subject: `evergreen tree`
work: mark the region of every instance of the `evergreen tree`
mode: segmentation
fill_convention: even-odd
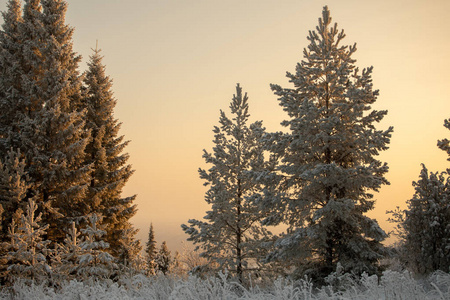
[[[169,271],[172,263],[171,253],[168,249],[166,242],[164,240],[159,251],[157,254],[155,261],[156,265],[158,271],[162,272],[165,276]]]
[[[139,259],[138,256],[142,249],[142,244],[141,246],[140,240],[136,239],[135,236],[136,230],[132,228],[122,230],[121,244],[119,249],[119,253],[118,262],[119,263],[126,268],[132,268],[133,265],[136,264],[136,260]]]
[[[101,228],[101,219],[95,214],[93,214],[88,217],[90,223],[83,229],[81,231],[84,236],[84,241],[79,245],[83,252],[79,257],[78,262],[77,273],[84,278],[92,277],[105,278],[109,277],[117,267],[114,261],[114,257],[107,252],[107,248],[109,248],[109,244],[102,239],[106,235],[106,231]]]
[[[23,18],[18,18],[20,3],[10,0],[10,8],[4,16],[9,16],[2,42],[2,49],[6,46],[5,37],[10,37],[11,45],[15,45],[14,51],[10,51],[13,67],[9,67],[2,75],[2,90],[0,94],[3,103],[8,106],[10,110],[2,110],[2,114],[12,114],[1,118],[4,122],[1,126],[4,149],[20,149],[26,159],[26,171],[30,177],[31,186],[27,193],[27,198],[34,198],[38,203],[42,203],[43,218],[50,226],[47,232],[48,237],[54,241],[62,241],[71,221],[81,219],[83,215],[80,209],[89,175],[89,166],[84,165],[84,150],[90,134],[84,130],[83,114],[73,106],[81,100],[81,81],[77,69],[80,58],[72,51],[72,39],[73,29],[65,24],[66,2],[62,0],[24,0]],[[4,62],[7,58],[3,50],[0,61]],[[5,97],[3,91],[7,91]]]
[[[45,28],[38,49],[42,56],[39,67],[45,70],[41,76],[34,80],[34,84],[39,87],[34,95],[41,102],[41,106],[31,120],[31,126],[24,131],[31,137],[33,147],[28,149],[27,156],[30,166],[29,174],[35,182],[40,193],[42,201],[47,209],[45,217],[50,225],[48,235],[50,240],[62,242],[72,221],[78,221],[87,214],[81,210],[89,177],[89,165],[84,164],[84,151],[89,137],[84,128],[83,114],[74,109],[72,102],[80,101],[81,81],[77,69],[80,58],[72,51],[72,41],[73,29],[65,24],[66,2],[61,0],[42,0],[43,12],[40,16],[40,21]]]
[[[423,163],[419,181],[413,183],[415,190],[413,197],[407,201],[407,209],[402,210],[397,207],[396,210],[386,212],[391,214],[389,221],[396,223],[396,231],[394,232],[400,239],[399,256],[400,260],[416,273],[425,274],[438,270],[448,272],[450,268],[450,181],[449,173],[450,169],[445,172],[437,173],[429,172]],[[438,147],[446,152],[450,155],[449,139],[438,140]],[[450,120],[445,120],[444,126],[450,130]]]
[[[289,225],[287,232],[280,236],[276,244],[277,250],[268,257],[273,260],[291,260],[298,266],[297,272],[315,277],[319,280],[334,271],[339,261],[346,272],[363,273],[377,273],[377,263],[385,250],[381,243],[387,236],[375,220],[363,215],[374,207],[373,191],[378,191],[381,186],[388,183],[384,176],[388,169],[387,165],[374,158],[383,150],[387,150],[393,128],[376,131],[375,124],[383,119],[387,112],[371,110],[371,106],[376,100],[379,91],[372,89],[372,67],[359,71],[352,56],[356,50],[356,46],[340,46],[345,35],[343,31],[338,31],[337,24],[331,25],[330,13],[326,5],[315,31],[310,31],[308,38],[310,44],[303,52],[304,60],[297,64],[295,74],[286,73],[295,88],[283,88],[278,85],[270,85],[290,119],[281,122],[290,132],[266,135],[267,148],[280,160],[276,172],[261,173],[260,177],[269,186],[266,190],[265,207],[273,212],[265,221],[267,225],[275,225],[283,222]]]
[[[405,237],[404,246],[408,254],[406,261],[411,269],[420,274],[427,274],[439,269],[447,273],[450,269],[450,179],[447,173],[428,173],[427,167],[423,166],[418,182],[412,182],[415,187],[415,193],[412,198],[407,202],[408,206],[405,212],[405,216],[403,227],[406,233]]]
[[[46,259],[48,252],[47,246],[51,242],[44,239],[48,225],[40,226],[41,218],[41,213],[37,217],[35,214],[38,208],[36,204],[33,200],[29,200],[25,215],[22,214],[18,224],[13,220],[10,227],[9,234],[11,239],[9,243],[6,243],[6,248],[8,249],[9,271],[8,275],[11,281],[19,278],[23,278],[38,281],[43,280],[51,273],[51,269]]]
[[[149,232],[148,240],[146,244],[146,248],[145,251],[147,255],[147,268],[150,275],[155,275],[156,265],[157,248],[153,226],[152,222],[150,225]]]
[[[260,221],[262,217],[257,207],[252,200],[260,191],[260,186],[254,179],[250,171],[261,171],[267,167],[264,157],[263,147],[260,141],[264,131],[262,122],[258,121],[248,126],[247,122],[249,118],[247,96],[242,94],[242,90],[238,83],[230,107],[233,115],[233,119],[228,118],[222,110],[220,114],[220,127],[215,126],[213,131],[215,135],[213,153],[208,153],[205,149],[203,156],[206,162],[213,165],[208,171],[199,168],[200,177],[206,181],[204,185],[210,187],[205,196],[205,201],[213,207],[204,218],[207,221],[189,220],[190,225],[182,225],[183,230],[189,235],[188,240],[200,245],[195,249],[202,249],[201,256],[218,263],[219,268],[234,271],[238,279],[242,281],[244,271],[248,268],[249,259],[258,261],[259,257],[258,245],[259,241],[266,238],[270,234],[261,225]]]
[[[80,256],[84,254],[84,250],[80,247],[84,243],[84,239],[81,236],[81,232],[78,231],[76,227],[75,222],[72,222],[72,225],[67,234],[62,244],[58,244],[58,254],[52,263],[55,273],[58,273],[62,278],[69,279],[76,277],[79,267]]]
[[[133,203],[136,196],[122,198],[121,194],[123,187],[134,171],[127,162],[129,157],[128,153],[122,153],[129,141],[123,141],[123,136],[118,135],[121,124],[114,117],[114,109],[116,102],[111,91],[112,81],[105,73],[105,67],[102,63],[101,51],[96,49],[90,59],[84,81],[87,91],[86,95],[80,106],[87,111],[86,118],[85,130],[91,132],[92,137],[86,148],[86,163],[92,165],[91,177],[85,201],[85,210],[101,214],[107,231],[106,240],[110,245],[111,254],[117,258],[124,255],[123,248],[125,236],[130,242],[138,231],[133,229],[129,219],[136,213],[136,207]]]

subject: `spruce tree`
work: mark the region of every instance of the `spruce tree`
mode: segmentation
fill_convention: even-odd
[[[33,18],[40,18],[34,21],[42,24],[43,29],[36,44],[36,49],[40,54],[39,59],[32,68],[40,74],[29,80],[36,89],[25,96],[33,97],[41,104],[28,121],[24,133],[26,137],[26,142],[30,142],[26,155],[30,167],[28,171],[39,193],[39,201],[44,203],[45,210],[44,217],[49,224],[48,238],[56,242],[62,242],[72,221],[80,221],[86,214],[81,210],[89,176],[89,165],[84,164],[84,152],[89,136],[84,129],[83,113],[78,112],[71,103],[79,101],[82,83],[77,68],[80,57],[75,54],[72,48],[72,41],[73,29],[65,24],[66,2],[61,0],[42,0],[43,13]]]
[[[80,267],[79,263],[81,256],[85,253],[81,246],[84,242],[84,238],[81,236],[81,232],[78,231],[74,221],[72,222],[71,227],[65,237],[64,242],[58,245],[58,251],[56,257],[52,263],[55,272],[61,277],[65,279],[72,279],[76,277],[77,271]]]
[[[167,246],[166,241],[163,241],[160,249],[156,256],[155,262],[156,264],[157,270],[161,272],[165,275],[169,272],[172,262],[171,252],[169,251]]]
[[[42,219],[40,214],[36,216],[38,205],[32,200],[30,200],[26,208],[26,213],[21,215],[20,221],[16,225],[15,221],[12,222],[9,229],[10,242],[5,245],[8,250],[7,256],[9,261],[8,276],[11,281],[21,278],[29,279],[35,281],[39,281],[44,279],[51,274],[51,269],[46,258],[49,252],[47,247],[50,241],[44,239],[48,225],[41,226]]]
[[[205,201],[212,206],[203,221],[193,219],[189,220],[190,225],[182,225],[183,230],[189,235],[188,239],[198,245],[196,250],[201,249],[201,256],[217,263],[220,269],[227,269],[235,273],[238,279],[242,281],[244,272],[249,268],[249,260],[259,260],[259,249],[258,242],[270,235],[260,224],[262,218],[258,208],[251,199],[260,192],[260,186],[254,179],[251,171],[261,171],[267,167],[264,157],[264,151],[260,141],[264,133],[264,129],[260,120],[247,126],[249,115],[248,96],[242,94],[242,90],[238,83],[230,107],[233,118],[228,118],[222,110],[220,114],[220,127],[215,126],[213,131],[215,135],[213,153],[204,150],[203,158],[211,166],[209,170],[199,169],[200,178],[205,180],[205,186],[210,186],[205,196]]]
[[[130,228],[122,230],[121,243],[119,250],[119,255],[117,259],[118,263],[119,263],[127,269],[130,270],[133,265],[137,264],[135,260],[141,259],[138,256],[142,249],[142,246],[140,240],[136,239],[135,236],[137,230],[133,228]]]
[[[148,242],[147,240],[145,251],[147,255],[147,265],[148,273],[151,275],[155,275],[156,265],[156,263],[157,249],[154,231],[153,226],[152,222],[149,229]]]
[[[106,234],[106,232],[101,224],[101,217],[99,217],[95,214],[91,214],[88,218],[89,222],[85,229],[81,229],[84,239],[80,244],[80,248],[82,249],[82,253],[78,258],[77,274],[85,279],[91,277],[104,278],[108,278],[117,268],[114,257],[107,252],[109,245],[103,238]]]
[[[293,83],[294,88],[283,88],[278,85],[270,86],[279,99],[279,103],[290,118],[282,122],[288,133],[274,133],[266,136],[267,148],[280,160],[276,172],[267,172],[259,177],[267,182],[265,208],[271,210],[271,216],[264,221],[269,225],[284,223],[289,226],[287,232],[280,236],[276,244],[277,250],[268,257],[274,260],[289,260],[299,267],[296,272],[311,275],[319,280],[334,271],[339,261],[346,272],[363,273],[374,273],[378,271],[377,263],[384,253],[382,242],[387,236],[375,220],[364,215],[374,207],[373,192],[377,192],[382,185],[388,183],[384,175],[388,170],[387,164],[375,159],[381,150],[387,150],[393,128],[377,131],[375,124],[383,119],[387,112],[372,110],[371,105],[377,100],[378,90],[373,90],[372,67],[359,71],[352,56],[356,50],[356,44],[352,46],[340,45],[345,36],[343,29],[339,31],[336,24],[332,25],[329,9],[325,6],[316,30],[308,32],[309,46],[303,50],[304,60],[297,64],[295,73],[287,73],[288,80]]]
[[[122,153],[129,141],[123,141],[124,137],[119,135],[121,124],[114,117],[114,108],[117,102],[112,93],[112,81],[105,73],[105,67],[102,63],[101,51],[96,49],[90,59],[84,81],[87,92],[80,106],[87,111],[86,118],[85,130],[91,132],[91,139],[85,150],[86,156],[86,163],[92,165],[91,177],[85,200],[85,210],[101,214],[107,231],[106,240],[110,245],[111,254],[117,258],[124,257],[125,238],[133,240],[137,230],[133,229],[130,219],[136,212],[136,207],[133,203],[136,196],[122,197],[122,189],[134,171],[127,162],[129,157],[128,153]]]
[[[83,113],[74,107],[74,103],[79,103],[81,96],[81,79],[77,70],[80,57],[73,52],[72,45],[73,29],[65,24],[66,2],[61,0],[24,0],[23,19],[18,19],[19,4],[12,0],[7,15],[9,20],[3,37],[14,37],[13,43],[16,47],[12,56],[13,68],[9,67],[5,76],[0,79],[3,85],[0,95],[2,102],[9,106],[9,110],[1,111],[4,122],[1,126],[4,149],[20,149],[26,160],[25,170],[30,177],[31,186],[27,193],[27,198],[33,198],[40,204],[43,211],[43,218],[50,226],[47,232],[48,237],[54,241],[62,241],[65,235],[64,230],[68,228],[73,220],[79,221],[83,216],[80,207],[86,188],[89,172],[89,166],[84,164],[84,150],[90,133],[84,130]],[[0,62],[5,60],[4,51],[2,51]],[[3,118],[3,113],[11,115]],[[3,49],[7,43],[2,41]],[[8,91],[5,97],[3,91]],[[11,24],[18,24],[14,28]]]

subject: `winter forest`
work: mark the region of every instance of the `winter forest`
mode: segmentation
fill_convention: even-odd
[[[253,101],[238,82],[227,106],[220,109],[218,122],[211,125],[212,149],[205,145],[198,174],[205,187],[203,218],[193,217],[180,224],[186,240],[183,250],[171,251],[166,241],[157,242],[158,232],[150,221],[148,239],[142,242],[132,221],[139,208],[136,202],[137,195],[123,191],[135,171],[127,151],[130,142],[121,132],[122,123],[115,115],[116,100],[101,49],[97,45],[85,61],[74,49],[74,28],[67,23],[68,0],[7,0],[0,37],[0,299],[197,299],[450,299],[450,167],[450,141],[444,136],[435,143],[446,155],[440,170],[430,172],[424,163],[413,184],[414,193],[406,197],[405,209],[393,206],[385,216],[395,229],[389,232],[383,230],[377,219],[367,216],[377,205],[377,193],[388,184],[389,162],[382,159],[381,154],[388,150],[396,129],[383,121],[389,110],[374,108],[379,95],[373,67],[360,66],[355,59],[356,44],[348,42],[343,29],[338,26],[327,6],[317,12],[318,22],[300,30],[307,34],[299,63],[292,61],[293,71],[287,72],[285,83],[269,84],[274,97],[284,114],[279,132],[266,129],[264,120],[251,121]],[[442,126],[450,131],[450,119],[441,119]],[[387,243],[388,236],[396,242]]]

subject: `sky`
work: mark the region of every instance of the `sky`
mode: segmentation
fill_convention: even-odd
[[[202,157],[203,150],[212,151],[213,127],[218,124],[220,109],[229,114],[229,105],[238,82],[249,96],[250,122],[262,120],[268,132],[283,130],[279,123],[287,118],[268,84],[274,83],[287,88],[292,86],[285,77],[286,71],[294,72],[296,64],[302,60],[302,51],[308,44],[306,37],[316,26],[324,5],[328,5],[333,19],[346,34],[343,44],[357,43],[356,64],[359,68],[374,66],[373,87],[381,91],[373,109],[388,110],[388,114],[376,129],[384,129],[395,126],[389,149],[379,155],[379,159],[388,163],[390,170],[386,176],[391,184],[383,187],[375,196],[377,200],[375,208],[369,215],[377,219],[383,229],[389,231],[392,227],[385,212],[399,206],[403,209],[414,192],[411,182],[417,179],[423,162],[430,171],[443,171],[450,166],[445,153],[436,146],[437,140],[450,137],[450,132],[442,126],[445,118],[450,118],[449,84],[450,80],[450,37],[448,33],[450,0],[384,0],[371,1],[349,0],[335,1],[296,0],[70,0],[65,21],[74,28],[74,50],[83,57],[79,71],[86,71],[86,64],[97,42],[103,53],[107,72],[113,80],[113,91],[118,102],[114,114],[122,124],[121,133],[131,142],[126,149],[135,172],[124,189],[124,196],[136,194],[138,211],[132,222],[140,230],[138,237],[146,243],[149,225],[153,223],[158,244],[165,240],[171,250],[179,250],[187,237],[179,226],[192,218],[202,219],[208,209],[204,199],[206,189],[198,175],[198,168],[208,168]],[[0,0],[0,11],[6,10],[6,0]]]

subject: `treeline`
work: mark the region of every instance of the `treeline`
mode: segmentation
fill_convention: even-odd
[[[421,274],[437,270],[450,272],[450,186],[448,172],[429,173],[424,166],[419,182],[413,182],[417,192],[409,202],[407,210],[393,210],[391,220],[398,224],[397,233],[401,238],[397,248],[387,248],[382,243],[388,236],[375,220],[364,215],[375,206],[374,193],[389,182],[385,177],[389,166],[377,158],[380,152],[388,149],[393,127],[380,130],[375,126],[388,114],[385,110],[378,111],[371,108],[380,93],[372,87],[372,67],[360,70],[352,57],[356,50],[356,45],[343,45],[344,31],[332,24],[329,10],[325,6],[317,26],[307,37],[309,44],[303,51],[303,60],[297,64],[294,73],[286,73],[292,88],[284,88],[272,83],[271,87],[288,118],[281,123],[285,128],[285,132],[267,132],[260,121],[249,124],[249,108],[247,95],[238,84],[230,105],[231,118],[221,111],[219,125],[214,127],[213,152],[204,151],[203,157],[209,166],[208,170],[200,169],[199,174],[209,188],[205,195],[205,201],[212,206],[203,220],[190,219],[182,228],[209,263],[203,267],[207,270],[230,270],[241,282],[249,276],[257,277],[287,275],[297,279],[307,277],[322,285],[330,274],[351,274],[358,276],[364,273],[380,275],[385,267],[381,261],[398,261],[402,267]],[[287,226],[283,233],[276,235],[269,232],[270,226]],[[439,141],[438,146],[450,154],[449,140]],[[450,129],[450,120],[445,120],[445,126]]]
[[[4,21],[0,35],[0,196],[1,226],[0,230],[2,283],[16,276],[34,276],[40,272],[50,274],[57,268],[64,273],[84,273],[83,268],[104,264],[130,265],[142,248],[135,238],[136,231],[130,222],[130,218],[136,213],[135,196],[125,197],[121,196],[124,185],[133,173],[131,166],[127,163],[129,156],[124,150],[128,143],[119,133],[121,124],[113,115],[116,100],[111,90],[112,81],[105,73],[100,50],[96,48],[90,58],[87,71],[81,74],[78,67],[82,58],[73,51],[73,29],[65,23],[67,4],[64,0],[9,0],[3,16]],[[62,262],[79,265],[75,268],[55,267]]]

